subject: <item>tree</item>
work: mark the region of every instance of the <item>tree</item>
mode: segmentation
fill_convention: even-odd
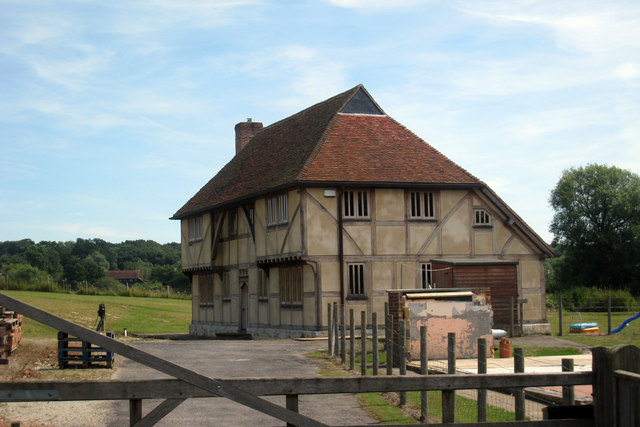
[[[572,286],[595,286],[613,289],[628,288],[635,293],[640,293],[640,177],[633,173],[619,168],[593,164],[587,166],[565,170],[551,194],[550,203],[555,212],[550,229],[555,236],[553,244],[565,255],[555,266],[556,274],[555,280],[564,288]]]

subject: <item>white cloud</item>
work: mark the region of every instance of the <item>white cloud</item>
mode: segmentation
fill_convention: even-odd
[[[331,4],[338,7],[365,11],[369,11],[372,9],[404,9],[418,6],[433,2],[433,0],[326,0]]]

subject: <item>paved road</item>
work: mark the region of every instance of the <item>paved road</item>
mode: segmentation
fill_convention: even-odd
[[[317,376],[318,364],[314,359],[306,358],[305,354],[325,347],[325,341],[297,341],[287,340],[269,341],[265,340],[241,341],[212,340],[208,341],[152,341],[134,343],[135,347],[179,364],[184,367],[213,378],[274,377],[308,377]],[[158,425],[173,426],[238,426],[285,425],[281,421],[222,398],[187,399]],[[369,418],[360,407],[354,395],[317,395],[313,396],[300,396],[299,411],[329,425],[377,424],[376,420]],[[163,378],[167,376],[121,357],[118,362],[118,368],[113,378],[123,380]],[[108,425],[119,426],[128,425],[128,402],[116,402],[113,409],[113,416]],[[160,401],[143,401],[143,415],[148,412]],[[284,406],[284,396],[274,396],[267,399]]]

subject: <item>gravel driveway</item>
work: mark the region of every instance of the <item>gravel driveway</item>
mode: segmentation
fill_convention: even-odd
[[[140,349],[179,364],[184,367],[213,378],[271,377],[277,378],[318,376],[318,361],[304,356],[310,352],[324,348],[327,342],[321,341],[265,340],[241,341],[209,340],[205,341],[177,341],[139,342],[134,345]],[[187,399],[158,425],[174,425],[191,426],[212,425],[228,426],[285,425],[285,423],[224,398]],[[377,423],[374,419],[368,417],[360,407],[356,397],[352,395],[317,395],[313,396],[300,396],[299,404],[300,412],[330,425],[361,424]],[[129,360],[122,359],[113,379],[138,379],[161,378],[166,376]],[[118,402],[108,425],[119,426],[128,424],[128,402]],[[155,406],[156,401],[143,401],[143,415]],[[267,399],[284,407],[285,396],[274,396]]]

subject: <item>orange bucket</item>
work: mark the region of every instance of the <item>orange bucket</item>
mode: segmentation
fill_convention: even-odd
[[[512,356],[512,347],[510,339],[505,337],[500,340],[499,350],[500,358],[511,358]]]

